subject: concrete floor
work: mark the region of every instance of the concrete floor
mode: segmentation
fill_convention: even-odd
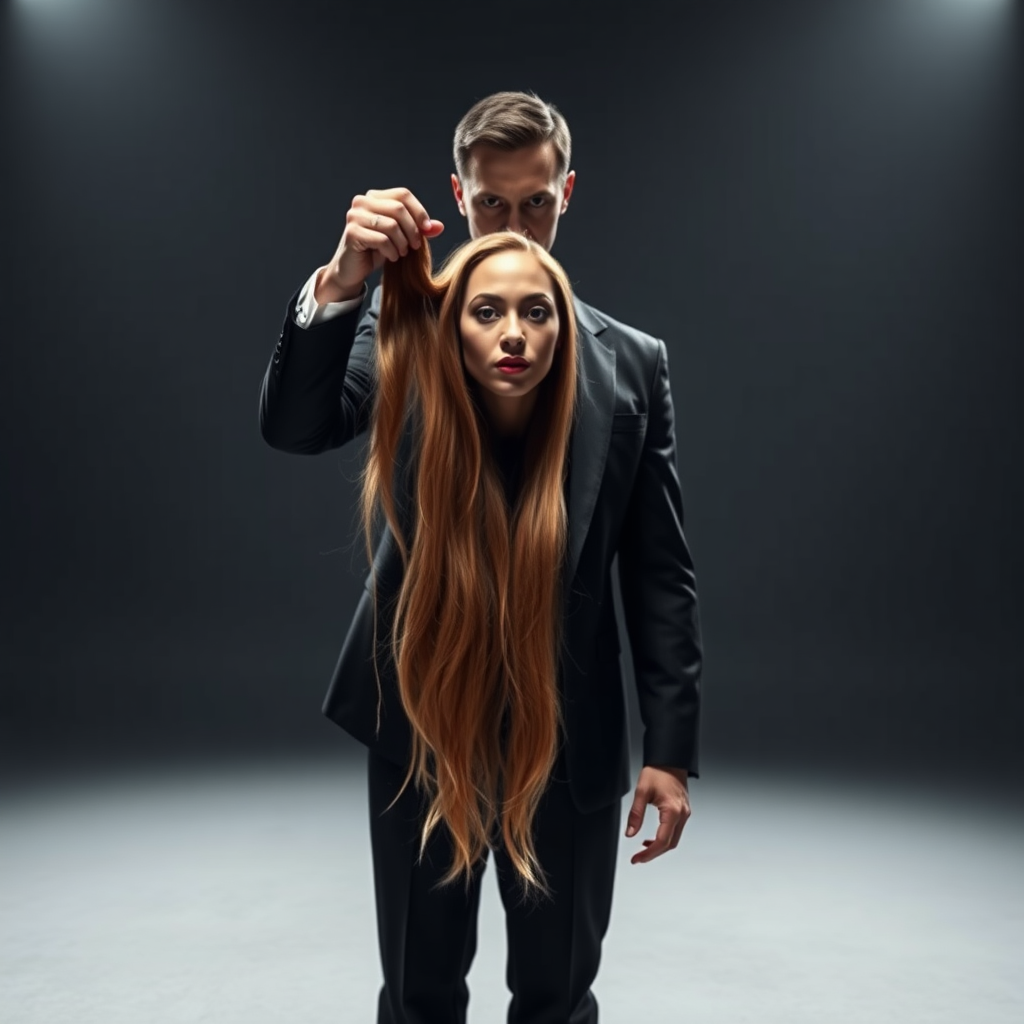
[[[0,1017],[7,1024],[160,1024],[207,1021],[223,1024],[374,1022],[379,978],[363,764],[269,764],[86,777],[7,792],[0,813]],[[690,785],[693,814],[678,848],[644,866],[628,860],[655,831],[656,810],[650,806],[641,835],[622,842],[611,925],[595,990],[603,1024],[916,1024],[1017,1024],[1024,1019],[1024,822],[1017,812],[962,797],[946,800],[908,790],[769,781],[707,771]],[[469,977],[472,1024],[501,1024],[506,1018],[503,917],[491,864],[484,879],[479,950]]]

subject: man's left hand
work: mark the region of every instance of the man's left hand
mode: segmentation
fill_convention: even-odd
[[[644,766],[641,770],[632,805],[627,818],[627,836],[635,835],[642,826],[646,805],[652,802],[658,809],[659,814],[657,834],[654,840],[644,840],[643,844],[647,849],[631,857],[631,864],[648,861],[677,846],[684,827],[691,813],[687,785],[688,770],[662,766]]]

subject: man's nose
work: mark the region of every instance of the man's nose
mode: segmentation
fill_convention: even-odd
[[[513,212],[509,217],[506,229],[515,233],[523,235],[526,234],[520,214],[517,212]]]

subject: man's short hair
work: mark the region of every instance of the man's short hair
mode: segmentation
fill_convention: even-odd
[[[556,157],[556,170],[559,180],[563,181],[569,169],[571,150],[571,137],[565,118],[555,106],[542,100],[532,92],[502,91],[485,97],[472,106],[455,128],[453,150],[454,162],[459,180],[466,180],[471,149],[475,144],[484,143],[509,151],[549,141],[553,141]]]

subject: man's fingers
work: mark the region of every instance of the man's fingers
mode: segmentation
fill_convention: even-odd
[[[408,248],[418,249],[421,244],[421,232],[414,220],[414,214],[401,201],[393,200],[380,204],[380,209],[374,212],[383,214],[382,220],[387,219],[395,224],[396,232],[388,232],[393,241],[401,248],[404,241],[407,253]]]
[[[637,794],[627,816],[627,822],[626,837],[634,835],[642,827],[644,814],[646,806],[646,799]]]
[[[429,215],[422,204],[408,188],[401,187],[381,190],[368,190],[366,194],[368,198],[381,198],[401,203],[408,211],[417,229],[424,230],[430,220]]]
[[[388,235],[378,230],[374,230],[357,222],[348,225],[348,236],[357,251],[375,251],[393,262],[400,258],[400,253]]]
[[[364,215],[367,221],[366,225],[371,231],[375,231],[386,236],[391,242],[399,256],[405,256],[409,250],[410,243],[398,222],[387,214],[374,214],[370,216],[368,212]]]
[[[399,222],[386,211],[390,211],[405,217],[410,233],[417,234],[404,207],[394,202],[383,203],[379,202],[368,203],[365,197],[356,197],[346,216],[349,239],[357,240],[362,248],[377,251],[390,260],[394,261],[408,253],[410,243]]]
[[[672,839],[675,828],[676,822],[675,818],[667,818],[664,820],[660,821],[652,849],[657,847],[659,852],[668,849]]]
[[[668,849],[674,849],[678,846],[686,820],[685,816],[679,819],[674,830],[673,831]]]
[[[347,215],[350,237],[358,237],[363,245],[380,253],[393,261],[407,254],[410,249],[419,249],[423,238],[433,238],[445,231],[443,222],[431,219],[422,204],[408,188],[393,188],[389,189],[370,189],[354,197]],[[390,248],[374,238],[373,231],[390,239]],[[355,223],[367,230],[354,235],[352,229]]]
[[[641,775],[628,816],[627,836],[635,835],[642,824],[645,808],[648,803],[654,803],[658,810],[658,828],[654,840],[644,840],[643,844],[646,848],[631,858],[631,863],[646,862],[677,846],[684,827],[690,815],[689,803],[685,790],[681,793],[677,792],[677,784],[665,780],[671,772],[659,772],[654,769],[650,772],[645,768]]]
[[[646,849],[631,858],[631,863],[646,862],[677,846],[686,820],[684,815],[672,815],[660,821],[658,829],[654,840],[642,840]]]
[[[644,841],[648,848],[630,858],[632,863],[646,862],[667,851],[669,847],[667,838],[656,837],[654,841],[650,840]]]

